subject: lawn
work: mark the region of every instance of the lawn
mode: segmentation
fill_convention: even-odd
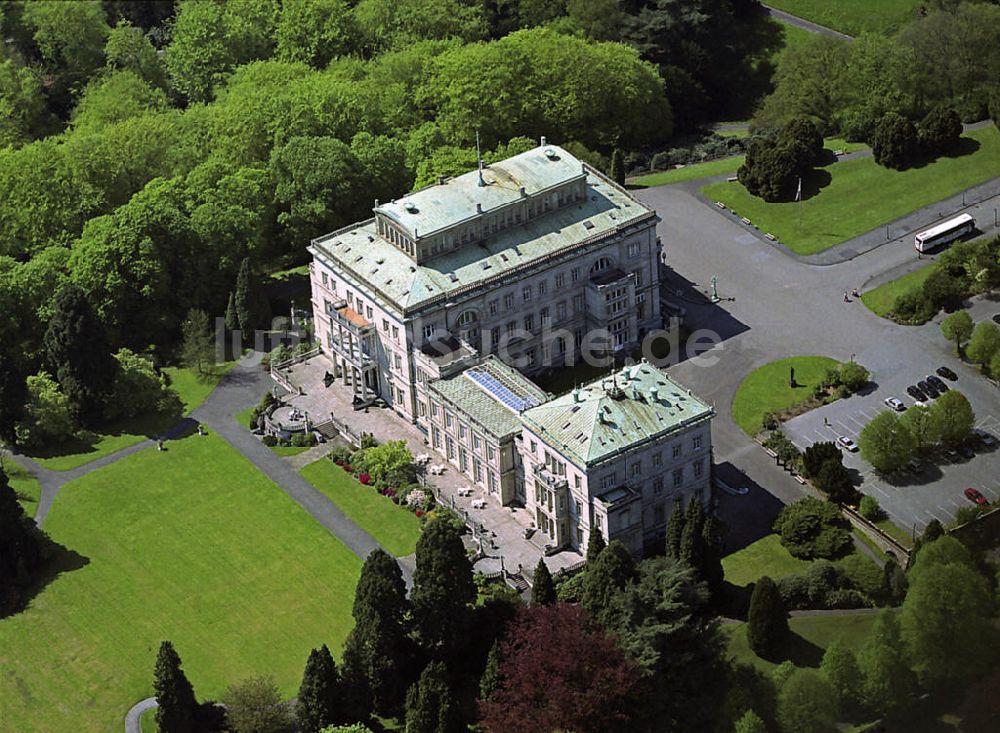
[[[780,654],[782,660],[789,659],[799,667],[818,667],[824,651],[829,644],[839,639],[856,651],[862,646],[876,618],[874,612],[853,614],[809,616],[797,616],[789,619],[791,634]],[[749,647],[746,636],[746,623],[724,625],[730,634],[729,653],[736,661],[753,665],[763,672],[769,672],[777,666],[774,662],[760,658]]]
[[[770,534],[740,550],[723,558],[722,562],[725,580],[737,586],[745,586],[756,581],[765,574],[775,580],[802,572],[809,566],[811,562],[793,557],[781,543],[778,534]]]
[[[770,62],[776,69],[783,55],[790,50],[803,45],[816,36],[816,34],[781,20],[775,19],[775,20],[782,30],[783,40],[783,44],[771,54]]]
[[[915,9],[921,4],[920,0],[838,0],[834,2],[827,0],[773,0],[768,4],[796,16],[853,36],[866,31],[888,34],[898,29],[904,24],[915,17]]]
[[[56,471],[71,470],[160,434],[177,422],[176,416],[171,414],[148,414],[106,424],[87,439],[74,439],[48,449],[30,454],[43,467]],[[172,387],[177,393],[183,405],[184,414],[188,414],[202,404],[226,373],[234,367],[236,362],[232,361],[215,367],[210,375],[198,375],[194,369],[174,367],[164,369],[170,378]]]
[[[26,470],[12,460],[3,460],[2,466],[9,479],[10,484],[27,516],[34,517],[36,512],[40,496],[40,485],[36,478]]]
[[[798,356],[772,362],[758,368],[745,377],[734,396],[732,411],[734,421],[749,435],[754,435],[761,431],[763,417],[768,412],[779,412],[793,407],[812,397],[814,387],[821,382],[829,369],[838,366],[838,362],[831,358],[819,356]],[[796,387],[791,387],[789,383],[790,368],[794,368]]]
[[[874,313],[882,317],[887,317],[891,311],[898,297],[910,291],[920,289],[934,269],[933,262],[919,269],[863,293],[861,297],[862,302]]]
[[[354,522],[366,531],[387,551],[398,557],[406,556],[414,552],[420,533],[419,521],[414,514],[379,494],[371,487],[360,484],[357,480],[331,461],[324,458],[309,464],[300,470],[300,474],[333,502]]]
[[[1000,131],[992,126],[970,132],[962,138],[965,154],[941,158],[925,166],[904,171],[894,171],[878,166],[871,156],[830,164],[814,171],[803,180],[803,200],[799,202],[768,203],[750,195],[740,183],[721,182],[704,186],[700,191],[712,201],[722,201],[742,217],[747,217],[763,232],[770,232],[794,252],[803,255],[813,254],[883,226],[920,208],[942,200],[1000,174]]]
[[[256,674],[272,673],[286,697],[295,694],[310,649],[325,642],[338,651],[351,624],[350,606],[362,562],[218,436],[191,436],[169,443],[166,453],[149,448],[64,486],[45,525],[51,537],[67,549],[64,565],[71,566],[34,597],[28,610],[0,621],[0,653],[4,667],[0,685],[5,731],[119,731],[128,707],[151,694],[152,672],[159,641],[170,638],[178,650],[199,698],[218,698],[229,683]]]

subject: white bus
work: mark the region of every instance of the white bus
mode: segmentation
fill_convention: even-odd
[[[967,213],[944,222],[924,231],[917,233],[914,241],[916,250],[922,253],[962,237],[974,231],[976,225],[973,217]]]

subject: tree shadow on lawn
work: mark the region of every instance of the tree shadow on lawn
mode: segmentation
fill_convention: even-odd
[[[822,659],[824,652],[822,648],[790,629],[788,634],[781,644],[774,658],[768,660],[777,663],[785,661],[790,661],[798,667],[807,667],[818,668]]]
[[[918,169],[934,163],[940,159],[949,158],[955,159],[972,155],[979,151],[982,146],[980,142],[974,138],[962,136],[952,150],[937,154],[922,154],[915,159],[909,169]]]
[[[60,544],[43,534],[42,539],[42,546],[43,562],[30,586],[23,590],[17,606],[8,614],[0,614],[0,618],[10,617],[27,610],[35,598],[41,594],[48,585],[56,580],[60,575],[81,569],[89,565],[90,559]]]
[[[824,169],[818,168],[814,168],[806,172],[802,177],[802,193],[801,200],[806,201],[818,195],[822,189],[830,185],[832,181],[832,176],[830,172]]]

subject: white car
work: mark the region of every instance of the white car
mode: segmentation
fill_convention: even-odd
[[[905,404],[902,401],[895,397],[889,397],[884,400],[884,404],[894,410],[898,412],[904,411],[906,408]]]
[[[837,441],[842,447],[850,452],[857,452],[859,449],[857,444],[850,438],[846,436],[839,436]]]

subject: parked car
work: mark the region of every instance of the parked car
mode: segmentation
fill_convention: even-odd
[[[978,505],[985,505],[989,503],[985,496],[978,490],[970,487],[965,489],[964,493],[967,498]]]
[[[859,450],[858,446],[855,441],[850,438],[846,436],[839,436],[837,441],[842,447],[851,452],[856,452]]]
[[[957,449],[962,456],[967,459],[972,459],[975,455],[975,451],[970,445],[966,444],[961,444]]]
[[[931,384],[925,380],[922,380],[916,384],[928,397],[932,399],[938,397],[938,392],[936,388]]]
[[[737,496],[742,496],[749,493],[749,488],[745,486],[732,487],[719,481],[718,485],[724,492]]]
[[[949,389],[948,385],[942,380],[938,377],[934,375],[927,375],[926,381],[936,387],[938,391],[942,393],[948,391]]]
[[[884,404],[885,404],[892,409],[898,412],[903,411],[907,408],[902,401],[895,397],[888,397],[884,400]]]
[[[947,379],[951,381],[955,381],[958,379],[958,375],[954,371],[949,368],[945,366],[941,366],[935,371],[938,375]]]
[[[995,323],[1000,324],[1000,313],[992,315],[992,319]]]
[[[906,388],[907,393],[916,401],[922,403],[927,401],[928,397],[917,385],[912,385]]]
[[[990,447],[996,444],[997,440],[992,434],[982,429],[977,428],[973,430],[973,434],[986,446]]]

